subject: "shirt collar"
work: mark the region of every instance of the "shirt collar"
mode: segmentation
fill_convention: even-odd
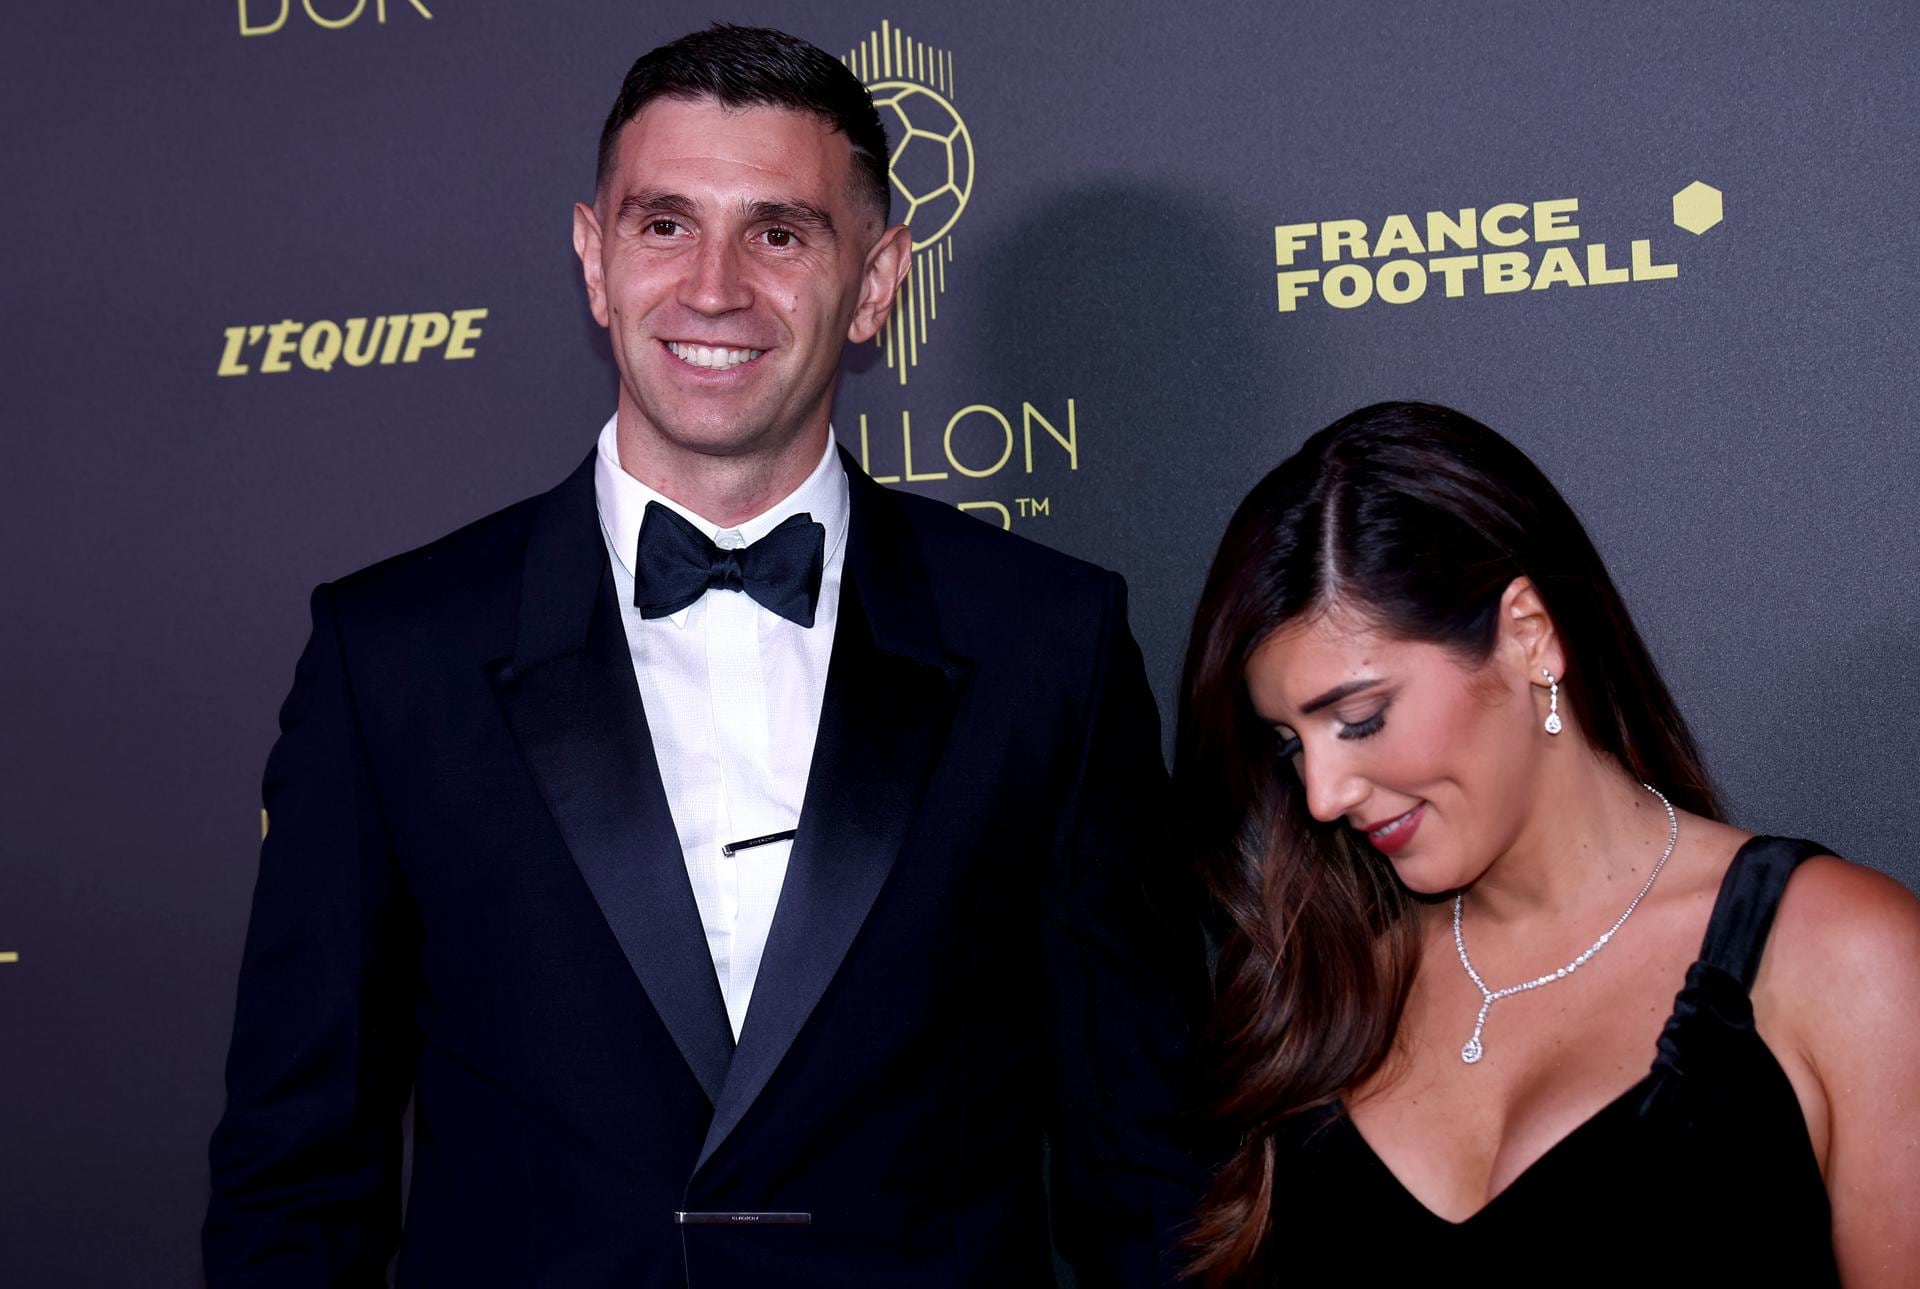
[[[617,412],[604,425],[598,437],[595,470],[596,499],[603,530],[616,560],[632,576],[640,527],[648,502],[658,502],[680,515],[712,541],[725,529],[646,485],[626,471],[618,461]],[[831,564],[846,536],[850,506],[848,480],[831,429],[819,464],[795,490],[766,510],[731,528],[749,545],[795,514],[806,513],[825,528],[824,561]],[[683,623],[686,610],[670,616]]]

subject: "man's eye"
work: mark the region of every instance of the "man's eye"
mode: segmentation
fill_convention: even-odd
[[[678,222],[670,219],[655,219],[648,224],[648,231],[658,236],[669,237],[673,236],[679,229]]]
[[[791,245],[794,239],[794,234],[789,230],[776,228],[768,230],[765,235],[768,245],[777,248],[785,248]]]

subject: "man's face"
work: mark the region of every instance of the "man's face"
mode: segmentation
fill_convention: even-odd
[[[622,434],[636,433],[656,451],[678,449],[717,457],[775,454],[825,427],[844,342],[870,340],[884,321],[911,253],[905,228],[890,228],[855,188],[854,157],[848,139],[812,113],[774,108],[727,109],[713,100],[658,99],[648,105],[618,134],[612,168],[593,206],[576,206],[574,236],[595,318],[608,329],[621,383]]]

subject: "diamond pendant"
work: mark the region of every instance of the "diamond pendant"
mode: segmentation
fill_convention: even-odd
[[[1564,726],[1557,712],[1549,714],[1544,723],[1545,731],[1550,734],[1559,734]]]
[[[1462,1048],[1460,1053],[1462,1061],[1468,1064],[1478,1063],[1483,1054],[1482,1045],[1477,1035],[1469,1038]]]

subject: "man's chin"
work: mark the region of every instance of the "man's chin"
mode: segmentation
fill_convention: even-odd
[[[672,425],[663,436],[676,446],[688,451],[716,457],[754,456],[777,451],[796,436],[792,431],[782,432],[779,427],[760,420],[730,420],[719,421],[703,420]]]
[[[643,420],[642,434],[655,439],[657,446],[673,453],[717,459],[741,459],[777,455],[789,448],[801,434],[798,430],[786,430],[761,418],[695,416]]]
[[[650,443],[653,450],[702,457],[731,459],[782,456],[807,439],[813,417],[784,405],[769,406],[767,400],[725,396],[719,391],[649,391],[657,397],[639,398],[631,383],[626,387],[620,406],[622,435]]]

